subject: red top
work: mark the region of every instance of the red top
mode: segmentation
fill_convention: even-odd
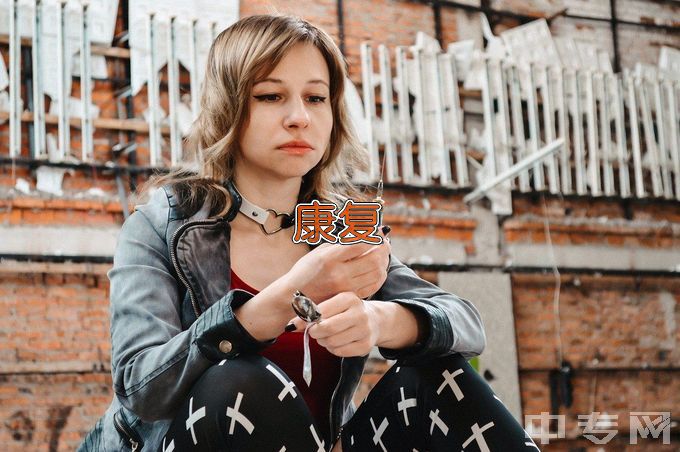
[[[332,354],[325,348],[319,345],[315,339],[310,337],[309,342],[312,366],[312,378],[309,388],[303,378],[303,363],[304,355],[303,332],[283,332],[278,338],[276,342],[260,353],[280,367],[293,381],[301,393],[319,427],[323,429],[321,435],[329,430],[329,413],[331,396],[340,376],[340,366],[341,358]],[[244,282],[232,271],[231,276],[231,289],[241,289],[257,295],[258,291]]]

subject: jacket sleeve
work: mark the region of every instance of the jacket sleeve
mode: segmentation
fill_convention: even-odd
[[[234,317],[232,309],[248,300],[253,295],[237,290],[231,291],[202,314],[188,330],[182,331],[180,316],[181,296],[180,292],[181,284],[176,278],[165,237],[168,223],[168,203],[164,193],[160,202],[144,206],[127,218],[119,236],[112,269],[108,273],[111,285],[110,292],[113,390],[123,405],[145,421],[172,418],[178,406],[183,402],[192,386],[204,371],[217,361],[266,346],[250,336]],[[231,349],[227,354],[221,351],[219,345],[222,340],[230,341]]]
[[[411,363],[426,361],[430,359],[455,353],[459,353],[467,359],[481,354],[486,344],[486,338],[480,314],[473,304],[462,298],[444,291],[419,277],[409,268],[392,256],[386,281],[374,298],[378,300],[397,303],[412,310],[427,326],[425,338],[422,342],[411,347],[400,349],[379,348],[380,353],[387,359],[398,359]]]

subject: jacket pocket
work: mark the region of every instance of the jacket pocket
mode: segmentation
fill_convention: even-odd
[[[114,426],[121,437],[129,446],[132,451],[135,452],[139,450],[143,447],[144,443],[141,437],[129,424],[123,412],[124,408],[121,407],[119,410],[114,413],[113,418]]]

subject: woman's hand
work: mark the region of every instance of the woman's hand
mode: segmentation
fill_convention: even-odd
[[[373,346],[377,344],[381,333],[380,311],[377,305],[378,301],[364,301],[352,292],[342,292],[324,301],[318,305],[322,320],[309,328],[309,335],[317,340],[318,344],[324,347],[331,353],[339,357],[360,356],[368,354]],[[297,317],[292,321],[296,326],[297,331],[303,331],[306,325],[305,321]]]
[[[323,244],[299,259],[286,276],[288,283],[317,303],[330,298],[342,292],[354,292],[359,298],[366,298],[377,292],[386,280],[391,246],[388,239],[384,237],[383,243],[379,245],[360,243],[348,245],[338,244]]]

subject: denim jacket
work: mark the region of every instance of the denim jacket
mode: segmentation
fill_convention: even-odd
[[[109,408],[80,446],[80,450],[156,450],[176,413],[192,386],[205,370],[221,360],[237,359],[240,354],[256,353],[275,341],[258,342],[237,322],[233,311],[253,297],[248,292],[230,289],[230,222],[238,211],[240,200],[232,191],[232,206],[225,217],[210,218],[206,207],[187,219],[179,215],[177,198],[168,187],[155,191],[148,203],[139,207],[124,223],[118,240],[113,267],[109,272],[113,387],[115,395]],[[485,347],[486,338],[479,313],[472,304],[423,280],[392,256],[386,281],[372,299],[398,303],[422,314],[429,327],[425,340],[415,346],[398,350],[379,348],[385,358],[415,363],[457,352],[468,358],[479,355]],[[367,356],[342,358],[340,377],[332,396],[330,410],[330,438],[338,438],[343,424],[355,413],[352,398],[362,375]],[[231,342],[232,348],[227,354],[220,350],[219,343],[224,340]]]

